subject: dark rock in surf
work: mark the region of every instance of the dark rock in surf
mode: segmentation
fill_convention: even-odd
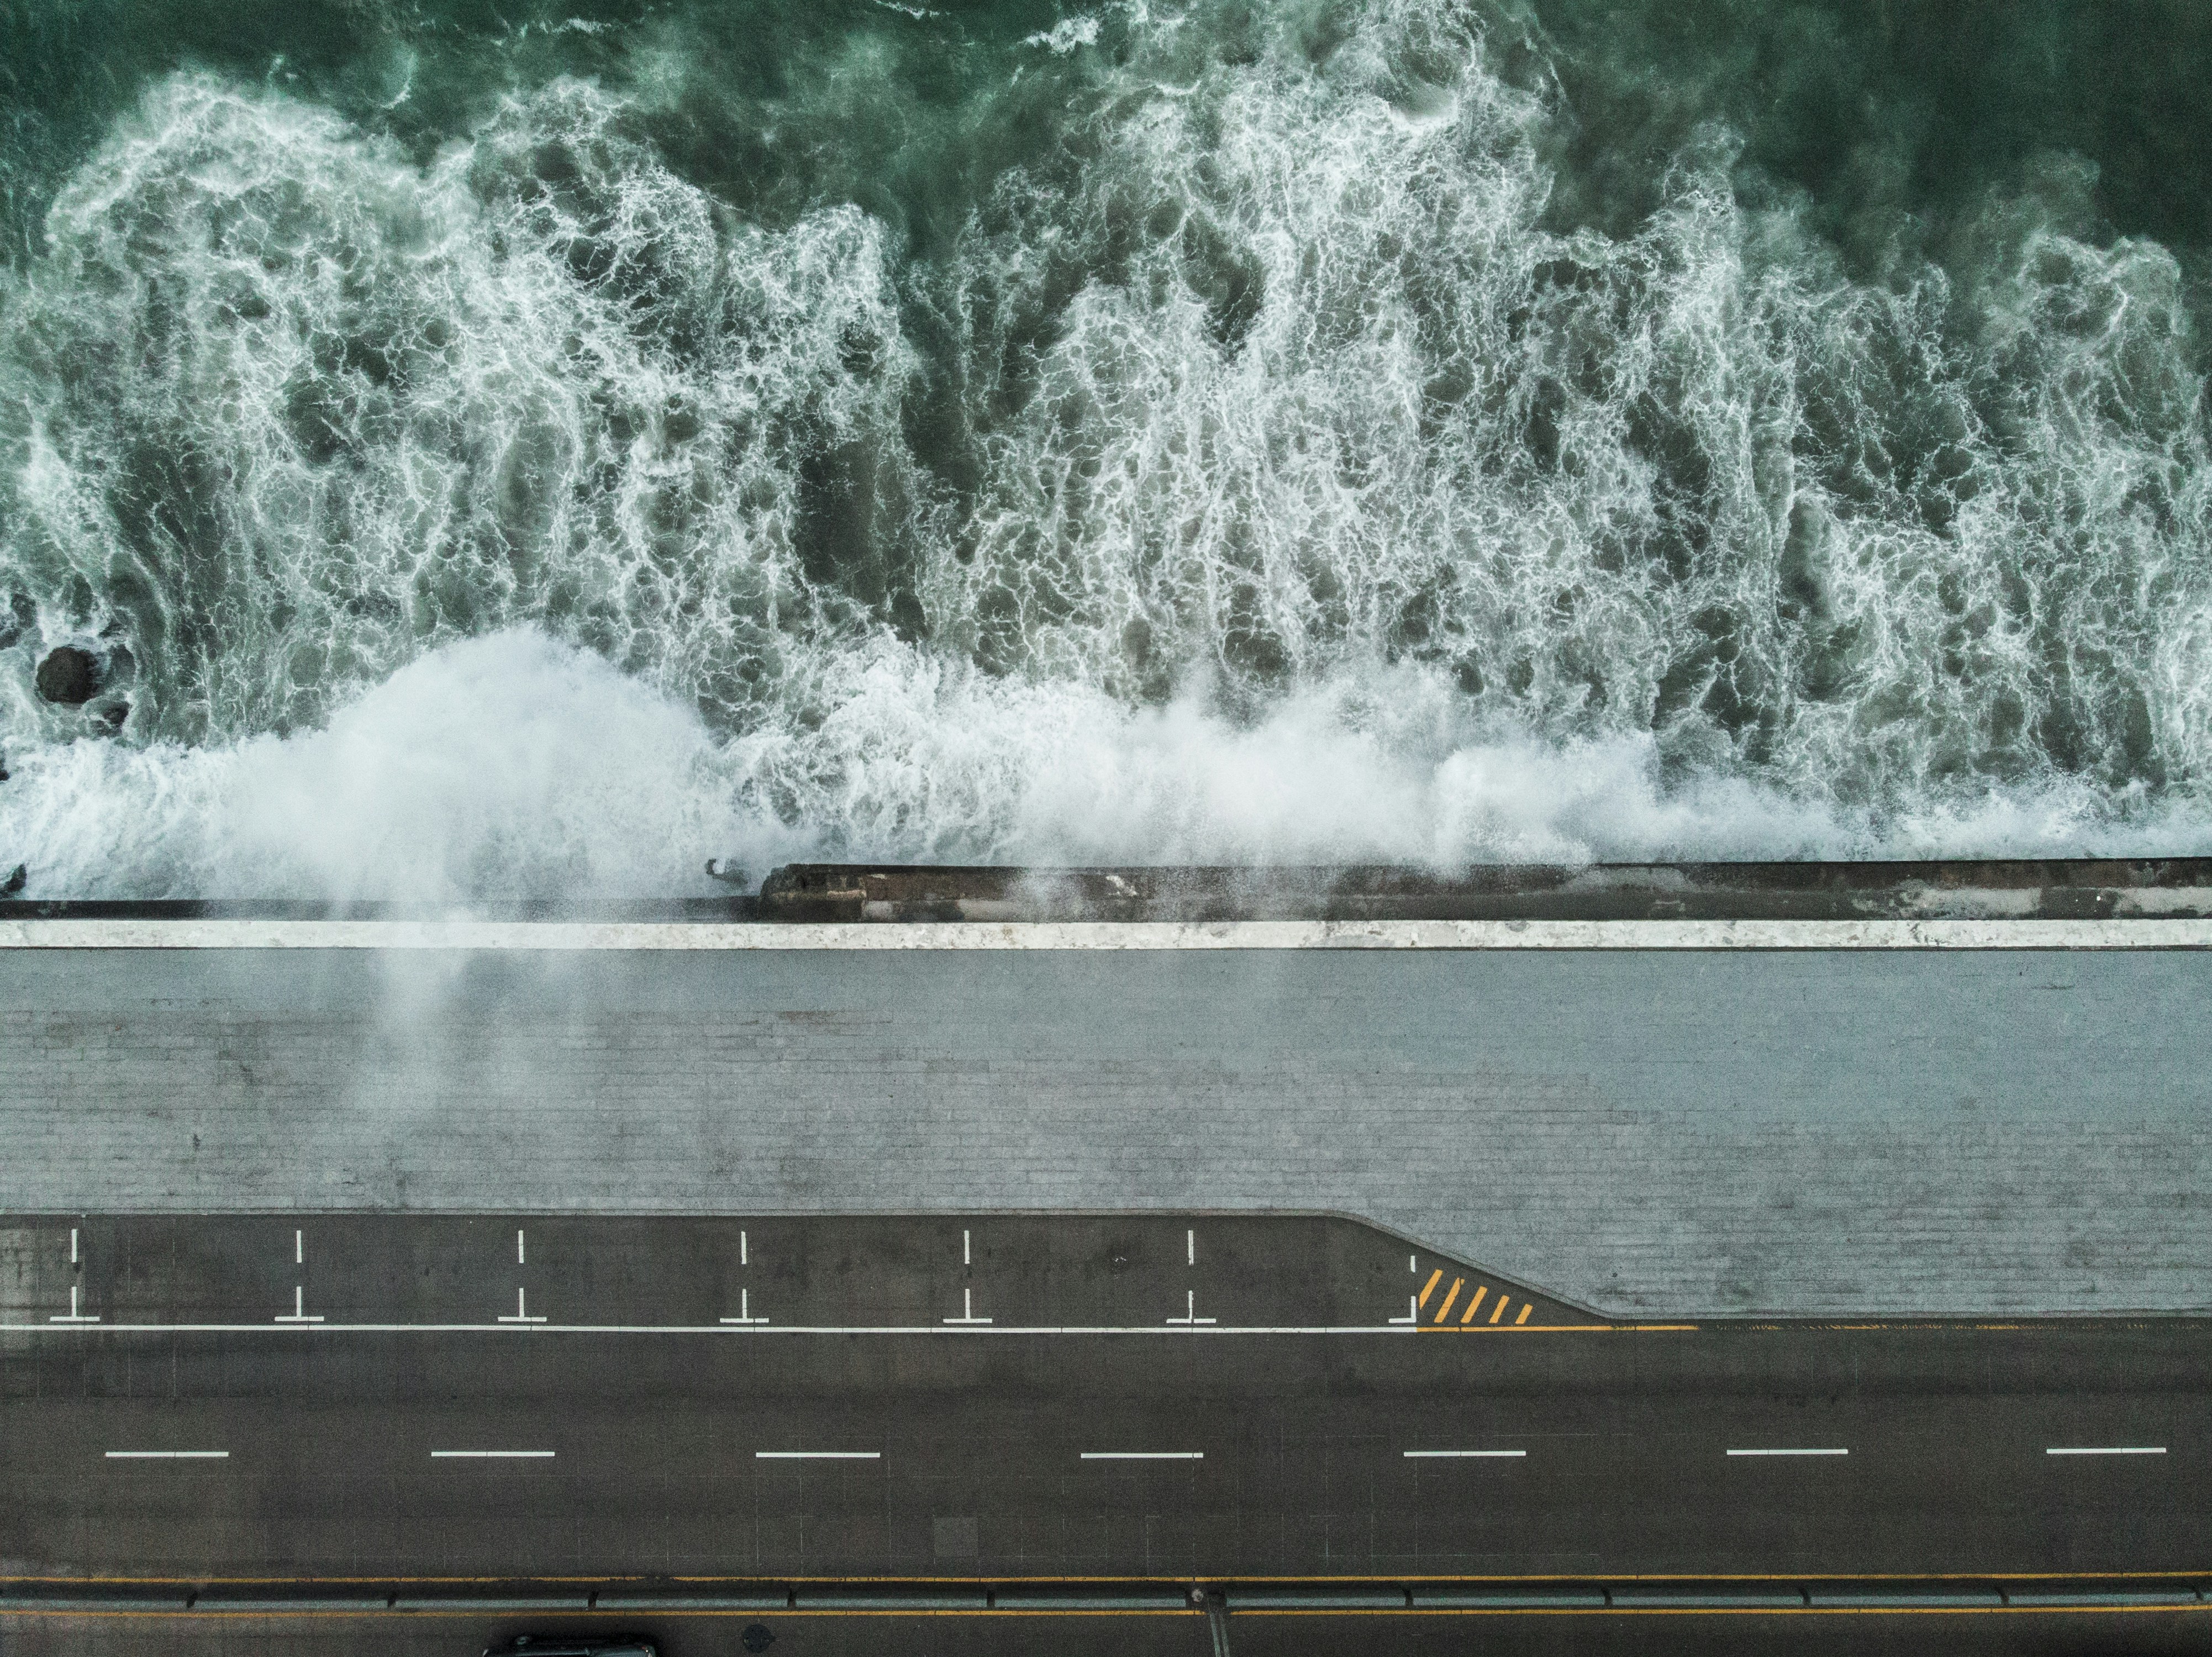
[[[0,898],[12,898],[20,894],[26,887],[27,881],[27,865],[19,863],[9,873],[3,882],[0,882]]]
[[[36,673],[36,688],[46,701],[68,705],[80,705],[90,699],[98,689],[99,674],[97,660],[91,653],[74,646],[60,646],[51,652],[40,662]]]

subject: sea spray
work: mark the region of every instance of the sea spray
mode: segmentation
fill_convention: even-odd
[[[72,148],[60,109],[19,109],[8,210],[41,203],[0,279],[0,848],[47,896],[281,893],[446,898],[691,891],[706,857],[1308,861],[2202,850],[2212,721],[2212,484],[2203,371],[2202,226],[2131,170],[2110,186],[2083,153],[2032,147],[1943,179],[1842,110],[1832,167],[1745,94],[1741,52],[1670,39],[1626,67],[1562,4],[1518,11],[1415,0],[1310,5],[652,9],[470,19],[367,8],[273,66],[194,35],[187,67],[135,40],[136,88]],[[62,643],[118,666],[83,709],[41,700],[35,665]],[[66,17],[36,42],[57,87],[72,74]],[[1925,88],[1869,82],[1866,99],[1922,108]],[[1789,34],[1754,11],[1741,39]]]

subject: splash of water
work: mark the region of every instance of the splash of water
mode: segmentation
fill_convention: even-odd
[[[720,76],[708,23],[598,20],[501,48],[544,53],[432,133],[399,119],[438,78],[433,40],[364,78],[352,109],[205,70],[161,75],[56,186],[37,249],[0,273],[1,840],[47,892],[488,896],[688,891],[705,856],[1308,862],[2202,850],[2212,717],[2212,480],[2192,253],[2100,227],[2094,169],[2045,155],[1960,198],[1936,247],[1901,209],[1836,233],[1831,204],[1763,174],[1720,114],[1680,133],[1634,213],[1593,214],[1571,136],[1590,109],[1554,40],[1445,0],[1360,0],[1308,9],[1127,4],[994,24],[883,11],[792,46],[773,76]],[[40,701],[34,663],[64,641],[95,650],[106,684],[82,710]],[[950,52],[970,67],[949,101],[923,71]]]

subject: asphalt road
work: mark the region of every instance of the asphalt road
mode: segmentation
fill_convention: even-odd
[[[0,1550],[16,1573],[228,1576],[1248,1577],[2195,1571],[2212,1563],[2212,1340],[2199,1328],[1546,1332],[1478,1339],[1393,1334],[1135,1337],[337,1331],[11,1337],[0,1449]]]
[[[1664,1574],[1774,1579],[2198,1572],[2212,1564],[2212,1323],[2185,1319],[2061,1324],[1613,1325],[1349,1221],[1165,1215],[726,1222],[477,1218],[46,1220],[13,1222],[0,1253],[0,1571],[10,1578],[953,1578],[1000,1583],[1088,1576],[1249,1584],[1258,1579],[1622,1578]]]

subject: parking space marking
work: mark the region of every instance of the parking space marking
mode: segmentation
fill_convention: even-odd
[[[550,1449],[460,1449],[443,1450],[433,1449],[428,1453],[433,1459],[548,1459],[556,1458],[556,1452]]]
[[[1849,1453],[1848,1449],[1841,1447],[1755,1447],[1752,1448],[1728,1448],[1725,1453],[1728,1457],[1844,1457]]]
[[[81,1312],[82,1286],[72,1282],[70,1288],[70,1311],[65,1314],[52,1314],[47,1321],[56,1324],[96,1324],[100,1320],[96,1314],[85,1314]]]
[[[527,1314],[526,1308],[526,1290],[518,1286],[518,1310],[516,1314],[501,1316],[496,1319],[501,1324],[520,1325],[544,1325],[548,1320],[545,1316]]]
[[[754,1453],[757,1459],[780,1460],[881,1460],[881,1453],[849,1451],[761,1451]]]
[[[192,1460],[228,1459],[230,1453],[226,1450],[109,1450],[105,1453],[105,1459],[115,1460]]]
[[[521,1228],[518,1228],[516,1234],[517,1261],[519,1264],[526,1264],[525,1240],[525,1231]]]
[[[1210,1325],[1217,1324],[1217,1319],[1210,1317],[1199,1317],[1194,1311],[1194,1290],[1187,1290],[1187,1313],[1182,1317],[1170,1317],[1164,1321],[1169,1325],[1195,1328],[1200,1325]]]
[[[2154,1455],[2163,1455],[2166,1453],[2166,1447],[2149,1447],[2144,1446],[2117,1447],[2057,1447],[2046,1448],[2046,1456]]]
[[[1080,1452],[1079,1459],[1086,1461],[1195,1461],[1204,1459],[1204,1453],[1188,1451],[1150,1452],[1127,1451],[1123,1452]]]
[[[325,1321],[321,1315],[304,1314],[304,1286],[295,1286],[295,1302],[294,1313],[290,1314],[278,1314],[273,1321],[284,1324],[319,1324]]]
[[[1419,1292],[1416,1302],[1418,1307],[1425,1307],[1431,1295],[1444,1275],[1442,1268],[1433,1270],[1426,1282]]]
[[[1525,1459],[1527,1453],[1521,1449],[1493,1449],[1478,1450],[1459,1449],[1414,1449],[1403,1452],[1404,1459]]]
[[[304,1264],[303,1230],[295,1229],[295,1264]]]
[[[724,1317],[719,1320],[721,1325],[750,1325],[767,1324],[769,1320],[764,1318],[756,1318],[750,1314],[749,1305],[749,1289],[741,1288],[741,1300],[740,1314],[735,1318]]]
[[[956,1318],[951,1316],[941,1320],[946,1325],[989,1325],[993,1320],[988,1318],[979,1318],[974,1315],[972,1303],[973,1288],[963,1288],[963,1314]]]

